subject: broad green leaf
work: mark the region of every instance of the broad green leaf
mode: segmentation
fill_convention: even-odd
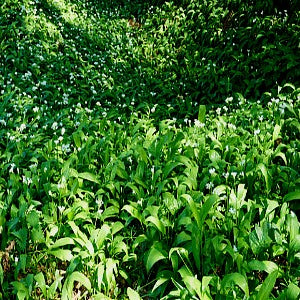
[[[150,216],[145,220],[148,222],[150,222],[155,225],[155,226],[164,236],[166,233],[166,229],[164,225],[158,217]]]
[[[286,219],[287,225],[287,230],[289,234],[290,241],[294,241],[299,233],[299,227],[300,225],[296,215],[294,213],[287,215],[287,221]]]
[[[103,245],[104,242],[107,237],[110,233],[110,228],[107,224],[103,224],[103,225],[100,230],[98,229],[92,232],[91,237],[92,240],[94,240],[98,250],[100,250]]]
[[[152,246],[148,254],[146,264],[146,269],[148,273],[155,263],[166,258],[166,255],[162,253],[162,251],[158,249],[154,246]]]
[[[137,218],[142,224],[143,222],[143,218],[140,212],[132,205],[124,205],[122,209],[122,210],[126,210],[132,217]]]
[[[101,290],[102,280],[103,282],[104,270],[105,272],[104,268],[104,265],[101,261],[100,263],[97,267],[97,282],[98,290]]]
[[[78,178],[84,179],[89,181],[94,182],[99,184],[99,182],[96,176],[96,175],[93,174],[88,172],[81,172],[83,173],[78,173]]]
[[[127,295],[129,298],[129,300],[141,300],[141,298],[137,292],[129,287],[127,289]]]
[[[293,191],[295,192],[291,192],[286,195],[285,194],[284,201],[286,202],[296,200],[300,200],[300,191]]]
[[[239,273],[230,273],[232,274],[225,275],[225,276],[221,282],[221,288],[225,290],[225,289],[233,283],[241,288],[247,297],[249,296],[249,291],[248,284],[244,276]],[[265,299],[267,299],[266,297]]]
[[[202,227],[205,221],[207,215],[215,203],[218,201],[219,197],[216,194],[210,195],[207,200],[206,199],[200,210],[200,215],[199,213],[200,219],[200,225],[199,230]]]
[[[287,299],[292,300],[298,300],[300,297],[300,287],[299,287],[293,283],[290,283],[286,292]]]
[[[42,272],[39,273],[34,276],[34,278],[38,284],[42,292],[44,297],[47,298],[47,293],[46,284],[44,276]]]
[[[163,179],[166,179],[170,173],[173,169],[180,165],[182,165],[182,163],[177,161],[177,162],[170,161],[172,162],[168,162],[163,170]]]
[[[39,217],[38,213],[34,210],[30,211],[26,217],[27,222],[33,227],[35,227],[39,225]]]
[[[207,289],[209,284],[214,277],[212,276],[203,276],[202,279],[202,291],[203,293],[206,292]]]
[[[110,218],[115,216],[118,215],[119,211],[119,208],[114,205],[107,207],[101,215],[101,219],[104,220],[107,218]]]
[[[211,162],[216,163],[218,163],[221,159],[221,157],[219,153],[215,150],[210,150],[209,153],[209,157],[211,161]]]
[[[153,287],[152,292],[153,292],[159,287],[170,280],[171,279],[167,277],[163,277],[161,278],[160,278],[156,281],[154,286]]]
[[[73,289],[73,285],[74,281],[76,281],[85,286],[87,290],[89,290],[91,289],[91,285],[90,281],[83,273],[76,271],[72,273],[71,274],[69,277],[69,281],[71,284],[71,285]]]
[[[115,234],[124,228],[124,226],[120,221],[116,221],[118,222],[113,223],[111,227],[111,233],[114,235]]]
[[[91,289],[91,285],[90,281],[84,274],[77,271],[74,272],[66,278],[66,280],[62,289],[61,298],[63,300],[69,300],[73,299],[73,294],[74,282],[76,281],[80,283],[81,285],[85,286],[87,290],[90,290]]]
[[[277,139],[281,137],[280,135],[281,127],[282,126],[280,126],[277,124],[276,124],[273,131],[273,139],[272,137],[273,142],[277,140]]]
[[[271,185],[269,177],[268,171],[266,167],[263,163],[261,163],[257,166],[257,170],[260,170],[262,173],[264,177],[266,185],[267,192],[269,192],[271,188]]]
[[[49,249],[57,248],[67,245],[74,245],[74,240],[72,238],[68,237],[66,237],[58,239],[55,243],[49,246]]]
[[[123,166],[119,164],[116,169],[116,173],[120,178],[124,179],[128,179],[129,175],[128,177],[128,174]]]
[[[24,300],[25,298],[28,299],[29,297],[29,291],[27,287],[22,283],[17,281],[15,281],[11,283],[16,291],[17,291],[17,299],[20,300]]]
[[[199,211],[199,210],[196,205],[196,204],[190,195],[186,194],[181,195],[181,197],[185,199],[188,203],[191,211],[196,221],[198,228],[201,229],[201,217]]]
[[[248,263],[248,267],[252,270],[264,271],[268,273],[270,273],[276,270],[278,270],[278,265],[271,261],[263,261],[253,260]]]
[[[182,278],[182,279],[191,295],[193,295],[197,294],[200,300],[201,298],[202,300],[202,295],[201,288],[202,290],[201,283],[193,274],[192,274],[190,270],[189,270],[184,266],[178,271],[180,274]]]
[[[70,261],[73,257],[71,250],[60,249],[58,250],[52,250],[47,252],[51,255],[53,255],[59,259],[63,261]]]
[[[275,157],[280,157],[283,161],[285,164],[286,165],[287,165],[287,161],[286,156],[285,154],[281,152],[277,152],[274,156]]]
[[[206,106],[204,105],[200,105],[199,108],[198,116],[198,120],[202,123],[206,123],[205,122]]]
[[[265,300],[269,298],[269,296],[273,289],[278,275],[278,270],[275,270],[269,274],[261,286],[257,295],[256,299],[259,300]]]
[[[202,236],[203,228],[199,228],[194,222],[192,225],[192,237],[191,235],[192,241],[192,252],[195,262],[198,272],[199,271],[201,270],[201,259],[202,255],[201,251],[202,243]]]

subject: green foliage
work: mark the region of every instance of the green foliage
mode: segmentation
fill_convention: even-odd
[[[294,2],[290,0],[285,12],[280,1],[133,1],[9,0],[0,5],[0,295],[0,299],[140,299],[144,298],[155,299],[298,299],[300,294],[299,283],[300,237],[299,208],[300,190],[300,149],[299,26]]]

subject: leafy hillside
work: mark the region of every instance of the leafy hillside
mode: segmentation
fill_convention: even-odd
[[[300,234],[299,229],[300,171],[300,92],[299,13],[297,1],[248,1],[246,5],[241,1],[138,1],[6,0],[0,7],[0,283],[0,299],[192,299],[298,299],[300,294]]]

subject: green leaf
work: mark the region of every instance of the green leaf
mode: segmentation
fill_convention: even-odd
[[[74,282],[76,281],[80,283],[81,285],[85,286],[87,290],[90,290],[91,288],[91,284],[89,279],[83,274],[77,271],[76,271],[72,273],[71,274],[70,276],[66,278],[66,280],[62,289],[61,298],[63,300],[69,300],[73,299],[73,294]]]
[[[295,300],[299,299],[300,293],[300,288],[293,283],[290,283],[286,292],[287,299],[290,300]]]
[[[126,210],[132,217],[137,218],[142,224],[143,222],[143,218],[140,212],[132,205],[124,205],[122,209],[122,210]]]
[[[47,298],[47,293],[46,284],[44,276],[42,272],[38,273],[38,274],[34,276],[34,278],[38,284],[42,292],[44,297]]]
[[[257,166],[257,170],[260,170],[262,173],[264,177],[266,185],[267,192],[269,192],[271,188],[270,180],[269,177],[268,172],[266,166],[262,163],[261,163]]]
[[[278,270],[278,265],[271,261],[263,261],[253,260],[248,263],[248,267],[252,270],[264,271],[268,273],[270,273],[276,270]]]
[[[24,300],[25,298],[28,299],[29,297],[29,291],[27,287],[22,283],[17,281],[15,281],[11,283],[16,291],[17,291],[17,299],[20,300]]]
[[[185,199],[188,202],[189,206],[190,209],[196,221],[197,225],[197,226],[200,230],[201,226],[201,219],[200,215],[199,210],[196,205],[196,204],[190,195],[186,194],[184,194],[180,196]]]
[[[91,239],[94,240],[98,250],[100,250],[101,249],[106,238],[110,233],[110,228],[107,224],[103,224],[103,226],[99,229],[94,230],[91,235]]]
[[[163,251],[158,249],[154,246],[153,245],[149,252],[147,258],[146,265],[146,269],[148,273],[155,263],[166,258],[166,255],[161,252]]]
[[[115,234],[124,228],[124,226],[120,221],[116,221],[118,222],[113,223],[111,227],[111,232],[113,236]]]
[[[83,173],[78,173],[78,178],[84,179],[92,182],[100,184],[98,183],[100,183],[97,178],[96,175],[93,174],[88,172],[81,172]]]
[[[226,275],[223,279],[221,283],[221,287],[224,291],[226,287],[231,286],[232,282],[233,283],[239,286],[244,292],[247,298],[249,295],[249,291],[248,284],[244,276],[239,273],[233,273]],[[266,297],[265,299],[267,299]]]
[[[63,261],[70,261],[73,257],[72,252],[70,250],[60,249],[58,250],[52,250],[47,252],[51,255],[53,255],[59,259]]]
[[[67,245],[74,245],[74,240],[72,238],[68,237],[66,237],[58,239],[55,243],[49,246],[49,249],[57,248]]]
[[[69,283],[70,281],[72,288],[73,286],[74,281],[76,281],[85,286],[87,290],[89,290],[91,289],[91,285],[90,281],[83,273],[76,271],[72,273],[69,278]]]
[[[127,294],[129,298],[129,300],[141,300],[141,298],[137,292],[129,287],[127,289]]]
[[[36,243],[43,243],[45,240],[44,234],[40,225],[36,226],[38,227],[32,229],[31,232],[31,237],[33,242]]]
[[[282,126],[280,126],[277,124],[276,124],[273,131],[273,139],[272,137],[273,143],[277,140],[277,139],[281,137],[280,135],[281,127]]]
[[[300,191],[293,191],[295,192],[291,192],[286,195],[285,196],[283,200],[286,202],[292,201],[295,200],[300,200]]]
[[[203,225],[207,215],[211,209],[212,207],[219,198],[216,194],[212,194],[214,195],[210,195],[206,201],[205,201],[200,210],[200,215],[199,213],[200,219],[200,225],[199,230]]]
[[[205,122],[206,106],[204,105],[200,105],[199,108],[198,116],[198,120],[202,123],[206,123]]]
[[[38,213],[34,210],[30,211],[26,217],[26,221],[33,227],[35,227],[39,225],[39,217]]]
[[[256,299],[259,300],[264,300],[269,298],[269,296],[273,289],[278,275],[278,270],[275,270],[267,276],[267,277],[261,286],[257,295]]]
[[[163,179],[166,179],[170,173],[173,169],[180,165],[182,165],[182,163],[180,162],[176,162],[170,161],[172,162],[168,162],[163,170]]]
[[[146,219],[146,221],[151,223],[154,224],[157,229],[164,235],[166,234],[166,229],[164,225],[158,217],[150,216]]]
[[[201,298],[202,300],[201,283],[191,272],[186,266],[183,266],[179,271],[180,274],[184,283],[191,295],[193,295],[197,294],[200,300]]]

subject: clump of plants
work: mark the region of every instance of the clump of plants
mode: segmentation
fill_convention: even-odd
[[[0,48],[0,299],[137,299],[268,299],[299,299],[299,285],[300,235],[299,231],[300,107],[297,12],[270,10],[251,1],[248,8],[238,1],[152,1],[80,1],[8,0],[0,8]]]

